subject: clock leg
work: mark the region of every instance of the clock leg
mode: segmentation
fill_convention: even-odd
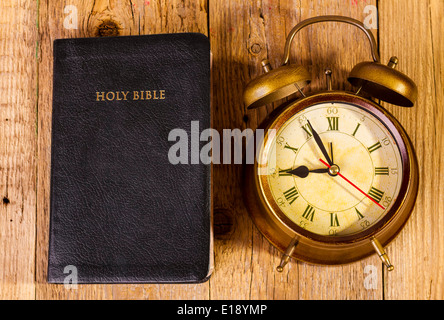
[[[295,248],[298,243],[298,236],[297,236],[293,238],[282,257],[279,266],[275,269],[279,272],[282,272],[284,267],[289,261],[293,252],[294,252]]]
[[[371,241],[372,244],[375,249],[375,250],[382,261],[387,268],[388,271],[392,271],[394,268],[394,267],[391,263],[387,254],[384,249],[380,243],[376,238],[372,238]]]

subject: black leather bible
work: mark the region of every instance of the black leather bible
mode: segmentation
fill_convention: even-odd
[[[54,51],[50,210],[50,231],[48,273],[48,283],[193,283],[207,281],[212,270],[211,183],[211,165],[186,161],[176,164],[171,163],[171,147],[178,141],[171,141],[169,135],[174,129],[181,130],[190,138],[192,123],[199,125],[200,131],[210,127],[210,48],[208,38],[196,33],[54,40]]]

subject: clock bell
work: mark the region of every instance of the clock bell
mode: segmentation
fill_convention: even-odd
[[[244,103],[248,109],[253,109],[276,101],[289,96],[297,92],[304,96],[302,89],[311,83],[311,77],[305,66],[290,64],[290,50],[293,39],[300,30],[309,25],[321,22],[341,22],[350,24],[361,29],[369,40],[373,61],[362,62],[356,65],[349,74],[348,81],[359,89],[355,93],[366,92],[375,98],[396,105],[406,107],[412,107],[417,97],[417,88],[414,82],[404,74],[394,69],[398,63],[397,57],[392,57],[387,65],[381,64],[375,39],[372,33],[359,21],[348,17],[330,15],[310,18],[299,23],[291,30],[286,39],[283,62],[280,67],[273,70],[267,58],[261,62],[264,74],[253,79],[246,87],[244,93]]]

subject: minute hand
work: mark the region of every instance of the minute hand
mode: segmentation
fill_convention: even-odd
[[[328,154],[318,134],[314,129],[309,121],[307,119],[307,122],[311,130],[316,143],[320,149],[327,161],[330,166],[334,164],[333,163]]]

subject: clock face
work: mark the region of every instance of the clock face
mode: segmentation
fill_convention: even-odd
[[[262,190],[267,187],[269,193],[268,202],[272,202],[281,216],[311,233],[323,236],[350,236],[359,234],[377,223],[391,208],[399,195],[403,173],[401,154],[392,134],[378,118],[362,107],[350,103],[326,102],[305,108],[292,116],[277,130],[274,140],[267,151],[266,186],[261,185]]]

